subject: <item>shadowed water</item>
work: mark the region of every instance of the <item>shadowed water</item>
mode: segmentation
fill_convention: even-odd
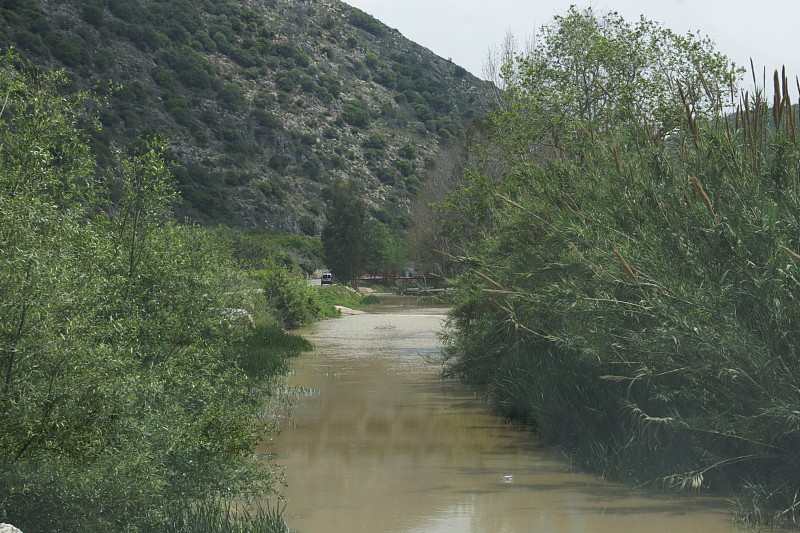
[[[320,391],[318,395],[306,397],[279,412],[282,431],[267,450],[276,453],[286,472],[287,524],[301,533],[373,532],[397,533],[481,532],[504,533],[539,532],[706,532],[738,532],[722,500],[709,498],[675,498],[637,494],[633,490],[571,471],[555,452],[542,447],[534,433],[513,428],[491,414],[480,396],[456,382],[440,382],[437,367],[423,357],[437,354],[437,335],[444,318],[442,310],[397,306],[382,307],[374,312],[328,320],[301,332],[315,343],[317,350],[294,361],[290,384]]]

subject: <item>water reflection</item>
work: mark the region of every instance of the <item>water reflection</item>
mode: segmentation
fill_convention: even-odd
[[[437,353],[437,332],[444,317],[440,310],[392,307],[380,313],[357,315],[326,321],[303,332],[316,344],[317,350],[296,360],[290,383],[319,390],[319,396],[304,399],[302,405],[292,409],[292,428],[285,424],[272,449],[286,469],[289,525],[301,532],[509,532],[676,532],[736,532],[723,502],[712,499],[673,499],[632,494],[631,490],[569,471],[552,450],[542,448],[535,434],[511,427],[490,414],[478,395],[457,383],[438,381],[438,368],[419,356]]]

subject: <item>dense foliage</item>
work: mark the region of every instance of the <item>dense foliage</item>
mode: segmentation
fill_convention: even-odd
[[[736,100],[736,71],[703,38],[676,35],[646,20],[631,25],[615,15],[601,16],[573,9],[544,28],[534,49],[503,66],[507,90],[502,108],[493,117],[491,139],[482,153],[484,161],[467,171],[467,183],[445,202],[451,217],[476,221],[481,230],[469,235],[461,264],[471,272],[463,277],[448,339],[448,372],[489,384],[492,400],[501,412],[535,423],[549,441],[563,446],[581,465],[610,476],[683,489],[735,489],[738,517],[757,523],[791,520],[796,516],[800,463],[796,452],[800,443],[800,368],[796,354],[800,319],[800,149],[797,138],[797,107],[792,105],[787,80],[776,72],[771,111],[760,90]]]
[[[370,216],[366,203],[360,196],[360,189],[354,181],[345,182],[337,180],[327,191],[326,223],[323,228],[321,238],[325,263],[337,279],[347,282],[367,274],[380,274],[389,270],[393,271],[404,266],[396,264],[402,262],[400,248],[383,225],[378,221]]]
[[[153,140],[132,156],[115,155],[112,182],[116,200],[112,201],[109,184],[99,179],[85,131],[97,126],[90,111],[100,103],[84,94],[64,97],[68,79],[63,72],[48,75],[10,55],[0,61],[0,91],[4,96],[0,116],[0,468],[0,521],[11,522],[27,532],[90,531],[162,531],[220,500],[268,495],[279,478],[271,462],[252,460],[252,451],[265,428],[257,420],[263,381],[279,364],[259,374],[243,361],[242,346],[250,346],[247,358],[265,357],[265,344],[240,319],[267,308],[255,285],[234,266],[230,253],[204,229],[173,224],[169,208],[177,196],[163,158],[164,144]],[[256,514],[264,527],[275,513]]]

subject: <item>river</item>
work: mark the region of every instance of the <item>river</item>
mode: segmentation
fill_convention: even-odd
[[[287,384],[316,392],[299,396],[298,403],[275,410],[282,429],[268,448],[285,468],[287,487],[283,490],[287,503],[284,517],[291,528],[301,533],[369,532],[398,533],[490,532],[495,533],[566,532],[740,533],[721,499],[706,497],[676,497],[646,494],[571,470],[556,451],[542,446],[534,432],[516,427],[491,414],[481,395],[460,383],[439,380],[439,367],[430,360],[438,351],[437,334],[445,317],[442,309],[416,307],[414,300],[393,299],[394,304],[376,307],[367,313],[331,319],[299,332],[314,342],[317,349],[296,359]]]

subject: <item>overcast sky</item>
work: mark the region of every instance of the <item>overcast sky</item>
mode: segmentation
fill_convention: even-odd
[[[489,49],[500,47],[509,28],[521,45],[534,33],[536,27],[551,21],[554,15],[566,13],[572,3],[581,8],[591,5],[596,12],[615,11],[632,23],[642,15],[678,33],[697,32],[712,39],[718,49],[738,65],[748,67],[751,56],[759,74],[766,66],[768,81],[775,69],[785,65],[790,81],[800,74],[800,0],[611,0],[587,2],[564,0],[343,0],[349,4],[364,10],[412,40],[482,77]]]

